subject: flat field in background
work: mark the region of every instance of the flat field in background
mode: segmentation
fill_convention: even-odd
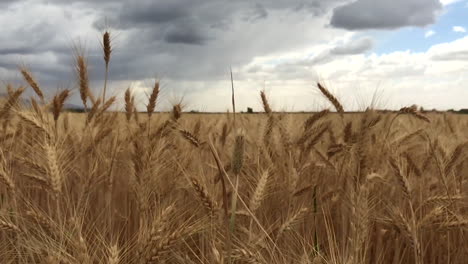
[[[44,105],[33,109],[12,109],[2,116],[2,131],[0,139],[0,259],[5,263],[300,263],[464,263],[468,257],[467,163],[468,116],[443,113],[438,114],[409,112],[381,113],[374,111],[342,115],[325,111],[309,114],[236,114],[214,114],[154,113],[150,120],[146,114],[99,112],[78,114],[61,112],[57,117],[46,113]]]

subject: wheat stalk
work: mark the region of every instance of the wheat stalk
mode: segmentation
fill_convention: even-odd
[[[206,209],[210,213],[211,217],[215,216],[217,210],[217,206],[216,203],[210,196],[206,191],[204,187],[200,184],[196,178],[190,177],[190,182],[197,195]]]
[[[42,91],[38,83],[30,72],[27,68],[23,66],[24,67],[20,67],[20,71],[22,75],[25,80],[31,87],[41,100],[43,102],[45,101],[43,92]]]
[[[342,115],[344,113],[344,109],[343,107],[337,98],[326,89],[322,84],[318,83],[317,82],[317,86],[322,93],[330,102],[335,107],[336,111]]]
[[[109,68],[109,64],[111,56],[112,49],[111,44],[110,32],[106,31],[103,35],[103,39],[102,43],[104,56],[103,56],[105,63],[105,78],[104,82],[103,95],[102,94],[103,101],[106,101],[106,92],[108,77]]]
[[[250,209],[253,213],[254,212],[260,207],[261,203],[264,198],[267,185],[269,176],[271,174],[267,171],[264,171],[259,179],[257,185],[253,194],[250,201]]]
[[[80,96],[86,111],[88,105],[87,104],[87,98],[89,97],[94,104],[95,99],[93,95],[92,95],[89,87],[88,70],[87,62],[83,55],[79,54],[77,54],[75,59],[76,61],[76,67],[75,67],[77,74],[79,86]]]
[[[62,110],[64,105],[65,100],[67,99],[70,94],[70,90],[66,89],[59,94],[54,96],[53,103],[53,110],[52,110],[55,122],[57,122],[57,121]]]
[[[272,114],[272,110],[270,106],[264,90],[263,89],[260,93],[261,98],[264,110],[267,114]]]
[[[128,123],[131,119],[132,113],[134,109],[134,107],[130,87],[126,89],[124,100],[125,98],[125,108],[126,116]]]
[[[150,119],[155,109],[159,93],[160,93],[160,85],[159,81],[155,81],[155,83],[151,94],[149,98],[149,102],[147,106],[147,114]]]

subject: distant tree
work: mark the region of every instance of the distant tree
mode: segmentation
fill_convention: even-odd
[[[247,107],[247,113],[253,113],[253,109],[251,107]]]

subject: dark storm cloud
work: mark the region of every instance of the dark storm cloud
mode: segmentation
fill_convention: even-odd
[[[5,7],[12,3],[16,2],[16,0],[0,0],[0,7]]]
[[[44,16],[34,18],[34,23],[25,19],[22,13],[32,8],[18,3],[15,17],[23,17],[14,23],[22,25],[0,34],[0,61],[3,68],[16,69],[18,63],[24,61],[38,77],[39,81],[47,86],[54,87],[56,82],[74,82],[73,61],[73,44],[75,39],[70,36],[75,30],[85,35],[91,80],[100,81],[104,76],[104,63],[99,42],[99,33],[110,26],[113,39],[114,51],[111,56],[110,77],[112,81],[139,80],[158,76],[176,81],[209,80],[220,80],[225,78],[230,66],[241,68],[250,63],[257,57],[293,50],[332,40],[340,33],[328,33],[338,30],[322,28],[327,22],[325,18],[333,8],[351,0],[278,0],[262,1],[240,0],[184,0],[94,1],[36,0],[27,3],[42,3],[42,6],[36,6],[37,13]],[[337,57],[365,52],[372,47],[371,39],[359,39],[332,47],[327,52],[316,56],[314,63],[324,63]],[[45,6],[59,9],[54,18],[49,18]],[[78,28],[64,28],[66,22]],[[370,4],[370,11],[360,10],[366,13],[375,12]],[[0,17],[8,13],[4,10],[0,10]],[[14,3],[14,1],[0,1],[0,3]],[[315,29],[313,33],[308,29],[309,25]],[[69,21],[81,21],[74,24]],[[88,20],[81,17],[88,16]]]
[[[165,23],[188,17],[195,1],[177,0],[172,1],[139,1],[138,3],[126,1],[122,6],[120,18],[124,25],[129,24],[133,25],[138,24],[144,24],[149,25],[154,24]]]
[[[197,27],[193,27],[190,25],[182,25],[180,26],[175,26],[169,29],[165,34],[164,40],[169,43],[191,44],[200,45],[204,44],[208,39],[208,37],[204,36],[203,32],[198,31]]]
[[[15,54],[30,54],[36,52],[36,49],[32,47],[0,47],[0,55]]]
[[[166,26],[183,21],[193,21],[198,28],[198,31],[209,31],[213,29],[228,30],[233,22],[239,17],[245,21],[255,22],[268,17],[270,11],[287,10],[295,13],[302,12],[301,16],[313,15],[314,16],[322,16],[326,14],[330,8],[338,4],[350,0],[332,0],[328,1],[318,0],[303,1],[301,0],[276,0],[265,2],[256,2],[248,0],[240,0],[236,1],[226,0],[168,0],[152,1],[148,0],[134,1],[126,0],[122,2],[118,11],[104,12],[105,16],[120,29],[139,29],[151,27],[164,31]],[[103,17],[94,24],[97,26],[102,24]]]
[[[101,31],[104,24],[104,17],[123,34],[127,35],[124,42],[117,40],[121,52],[113,58],[112,74],[123,77],[130,74],[136,78],[146,76],[153,76],[156,72],[168,78],[189,80],[198,79],[216,79],[223,78],[230,65],[234,67],[247,64],[256,56],[261,56],[270,52],[292,48],[297,44],[287,37],[283,39],[287,35],[292,33],[279,31],[274,24],[289,17],[297,17],[301,20],[324,16],[333,6],[346,0],[333,0],[329,1],[315,0],[306,1],[298,0],[249,1],[245,0],[234,1],[226,0],[172,0],[150,1],[146,0],[136,2],[124,1],[116,12],[104,12],[102,16],[95,21],[94,26]],[[261,34],[252,34],[250,25],[255,26],[262,25],[263,30],[258,33],[268,33],[271,38],[277,35],[275,39],[267,39]],[[299,34],[295,34],[300,39],[306,39]],[[243,24],[242,28],[235,28],[239,24]],[[233,31],[237,32],[235,36],[231,35]],[[271,25],[265,21],[272,21]]]
[[[262,19],[267,17],[268,16],[268,12],[262,4],[256,3],[254,9],[252,13],[255,20],[258,19]]]
[[[394,29],[407,26],[418,26],[422,27],[435,22],[437,14],[443,8],[439,0],[395,0],[391,1],[387,0],[358,0],[334,9],[330,24],[335,27],[351,30],[376,29]]]

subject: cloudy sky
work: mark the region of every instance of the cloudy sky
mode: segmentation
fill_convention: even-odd
[[[121,98],[124,90],[130,85],[137,96],[140,109],[144,109],[146,96],[155,78],[161,79],[163,94],[158,109],[163,110],[183,96],[188,110],[213,111],[226,111],[230,106],[230,83],[229,68],[232,67],[238,109],[245,110],[248,105],[260,111],[259,91],[265,88],[275,110],[297,111],[318,109],[330,106],[317,91],[315,83],[319,80],[341,99],[347,110],[363,109],[370,104],[373,97],[377,98],[377,108],[395,108],[415,104],[428,108],[447,109],[468,108],[468,0],[316,0],[130,0],[76,1],[54,0],[0,0],[0,81],[23,84],[17,69],[19,65],[27,65],[51,97],[58,89],[69,88],[76,89],[71,103],[80,103],[73,68],[73,47],[77,45],[85,48],[90,66],[90,75],[95,94],[101,91],[104,68],[100,43],[102,34],[107,28],[111,31],[114,49],[110,64],[110,93]]]

